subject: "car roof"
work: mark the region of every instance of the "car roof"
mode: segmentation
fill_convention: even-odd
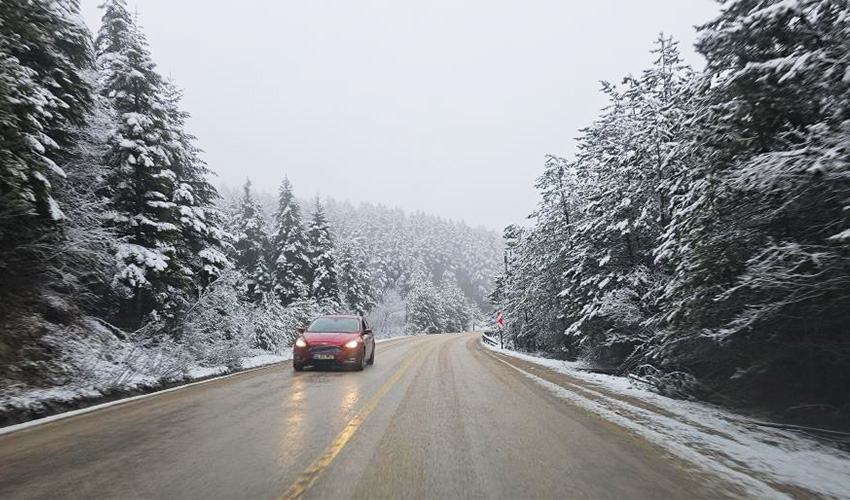
[[[322,318],[347,318],[360,319],[361,317],[360,315],[342,314],[329,314],[327,315],[321,315],[317,317]]]

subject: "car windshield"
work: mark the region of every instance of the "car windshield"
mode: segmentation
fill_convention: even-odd
[[[313,321],[307,330],[308,332],[329,333],[354,333],[360,331],[360,321],[356,318],[345,318],[321,317]]]

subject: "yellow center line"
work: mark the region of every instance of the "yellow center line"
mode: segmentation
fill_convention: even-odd
[[[315,460],[295,481],[280,498],[292,500],[301,499],[316,482],[323,471],[332,463],[365,420],[374,410],[380,401],[404,375],[416,356],[409,356],[395,373],[366,404],[345,426],[320,457]]]

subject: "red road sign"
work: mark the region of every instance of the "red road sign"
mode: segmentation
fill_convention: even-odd
[[[498,329],[501,330],[504,328],[504,321],[502,311],[497,311],[496,316],[496,321]]]

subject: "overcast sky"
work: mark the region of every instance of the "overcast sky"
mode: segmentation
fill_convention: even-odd
[[[638,73],[652,62],[649,51],[661,30],[679,39],[685,60],[700,69],[704,62],[693,50],[694,26],[710,20],[720,9],[713,0],[430,1],[128,0],[129,7],[137,11],[159,70],[185,89],[184,107],[193,115],[189,125],[212,168],[219,174],[218,185],[240,186],[249,176],[257,189],[272,192],[287,175],[299,197],[329,196],[354,202],[369,201],[438,215],[500,230],[510,223],[523,223],[538,201],[534,186],[547,153],[569,156],[575,149],[577,130],[591,123],[605,103],[599,91],[599,80],[619,81],[628,73]],[[100,24],[99,0],[83,0],[84,15],[94,31]]]

